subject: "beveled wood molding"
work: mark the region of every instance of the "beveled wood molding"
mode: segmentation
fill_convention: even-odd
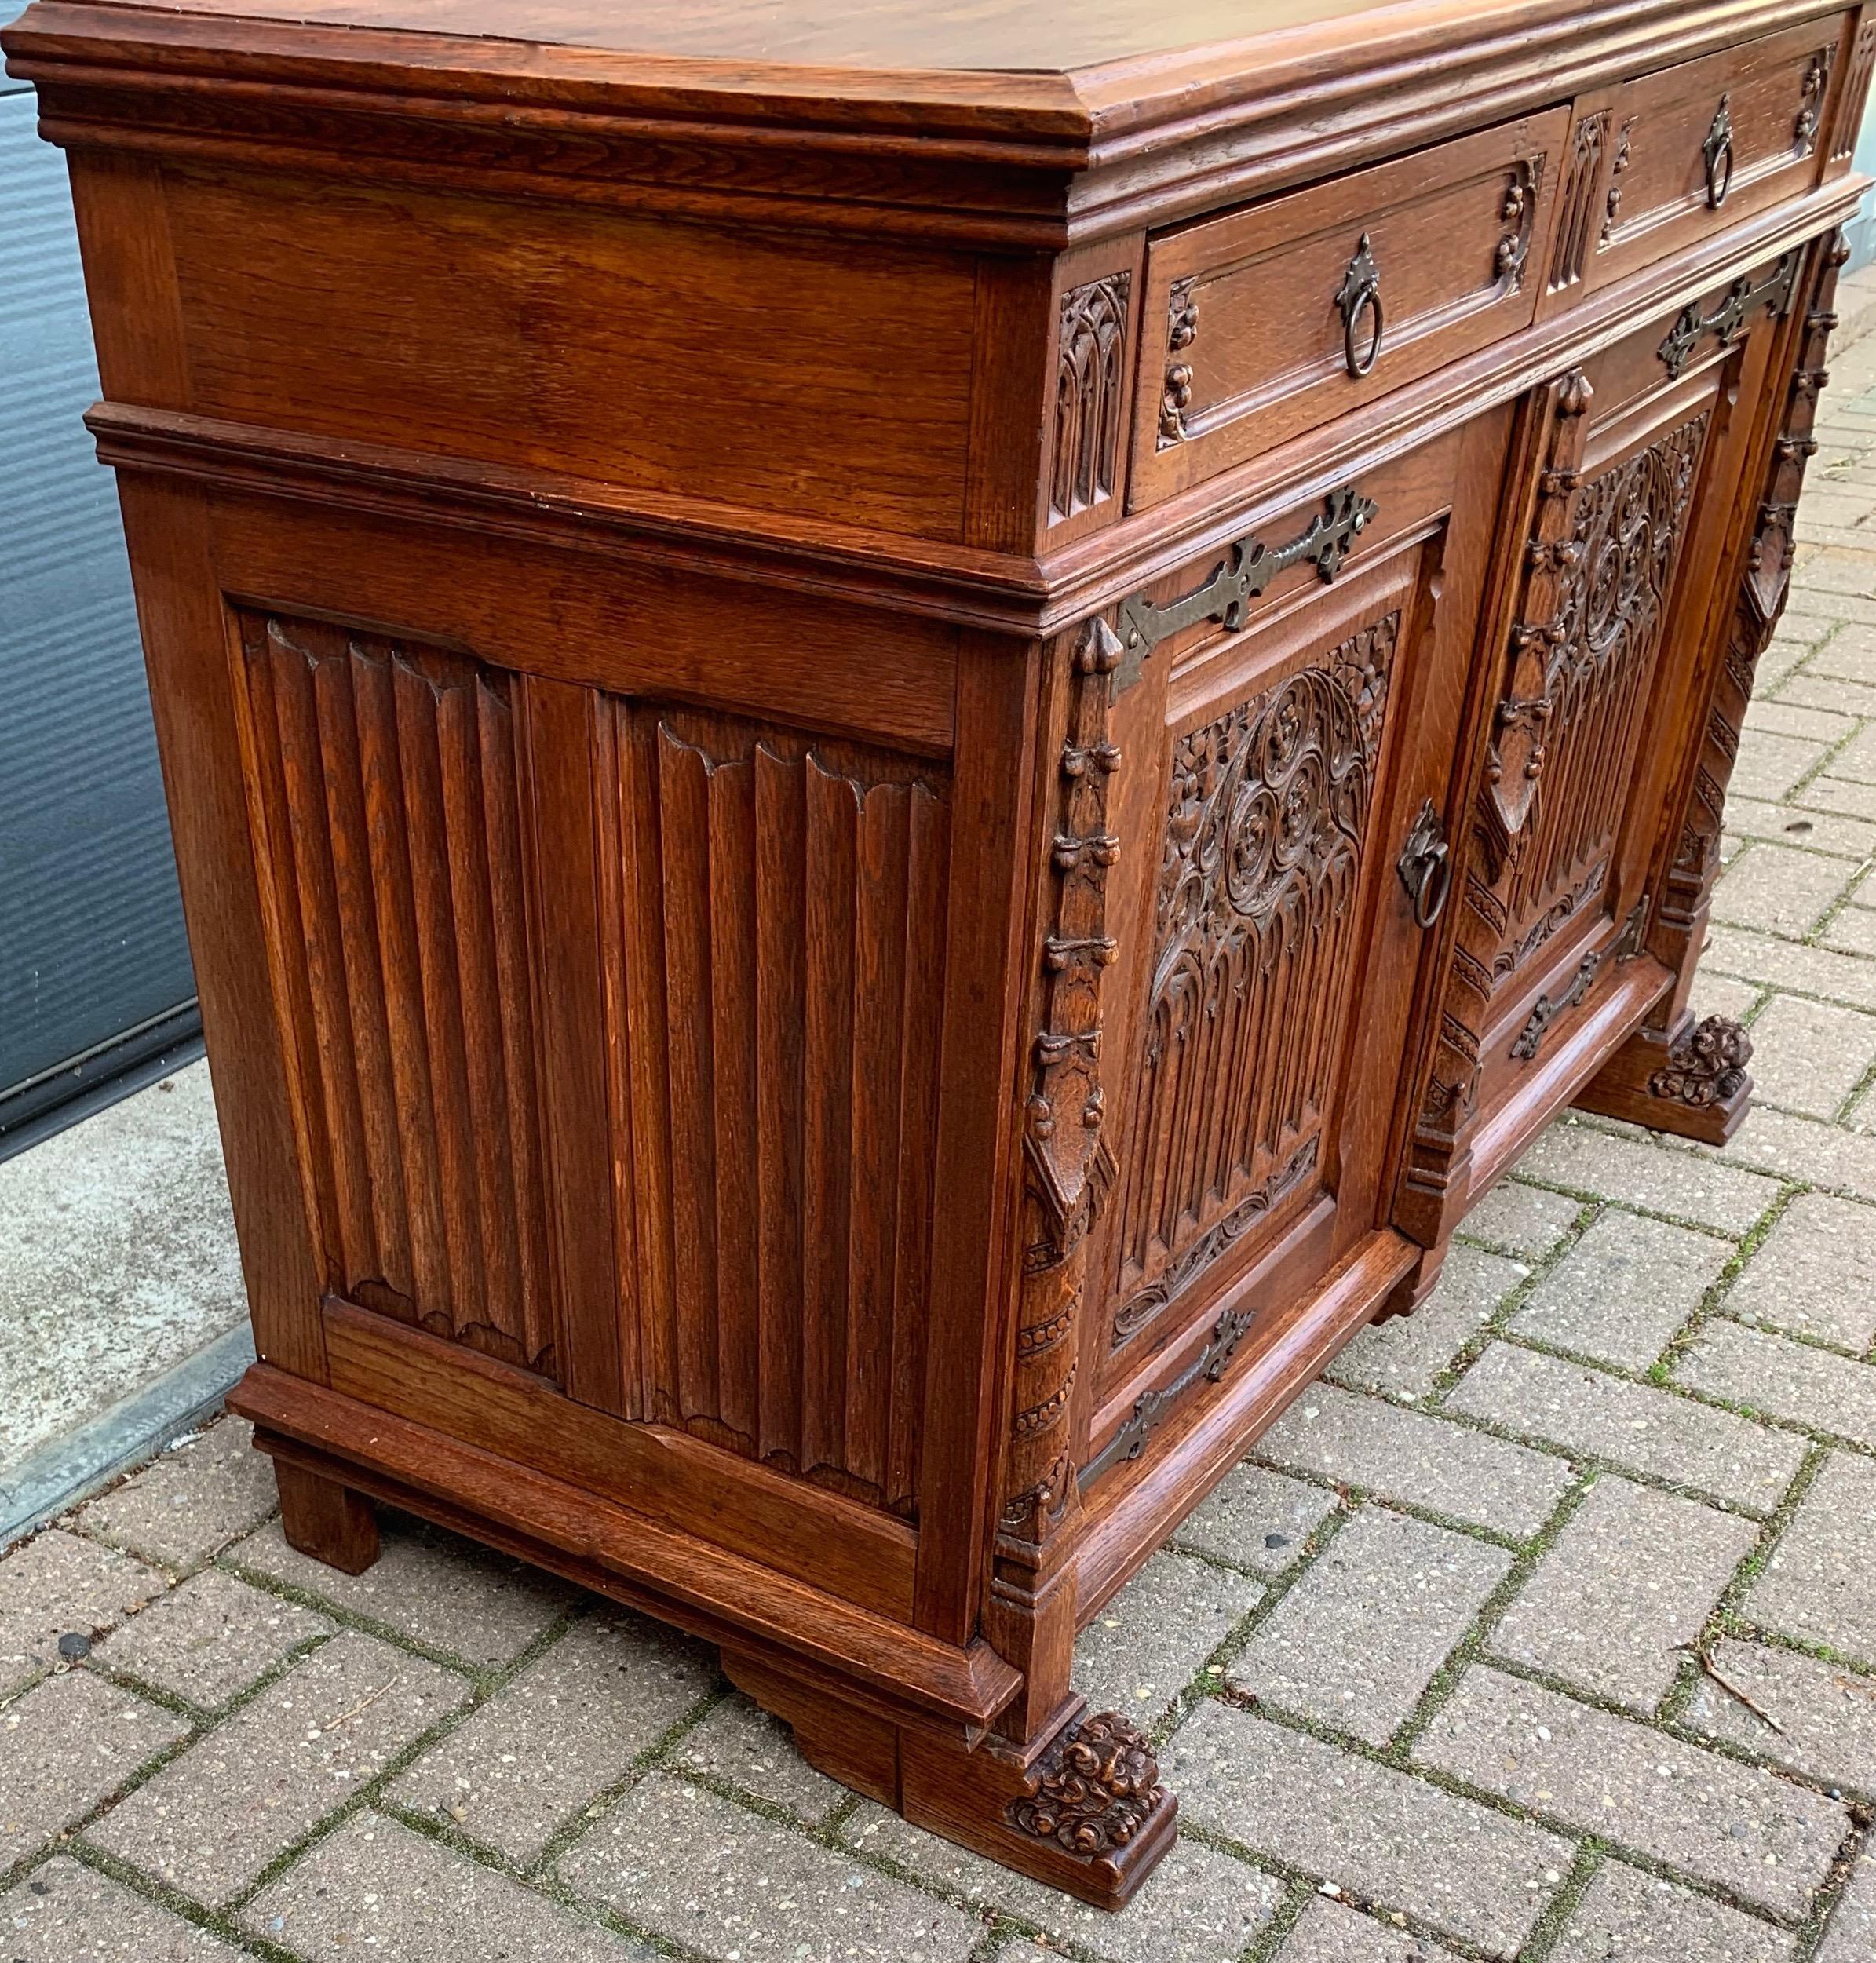
[[[1516,116],[1617,78],[1642,44],[1661,66],[1829,12],[1815,1],[1523,0],[1462,11],[1441,0],[1397,8],[1352,60],[1339,21],[1052,72],[796,67],[637,55],[430,34],[40,0],[3,35],[11,72],[38,86],[43,135],[68,147],[102,143],[150,155],[611,202],[693,215],[1015,246],[1060,247],[1266,192],[1428,141],[1475,122],[1482,87],[1503,116]]]

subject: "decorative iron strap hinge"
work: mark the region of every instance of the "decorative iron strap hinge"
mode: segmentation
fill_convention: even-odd
[[[1711,313],[1703,313],[1696,301],[1684,308],[1657,351],[1671,378],[1678,379],[1703,338],[1713,334],[1721,348],[1729,345],[1743,326],[1750,312],[1761,302],[1772,317],[1782,317],[1790,306],[1801,255],[1795,250],[1783,255],[1770,272],[1756,283],[1748,275],[1737,278]]]
[[[1243,628],[1246,601],[1265,591],[1283,572],[1300,564],[1313,563],[1323,582],[1334,580],[1358,536],[1378,513],[1378,504],[1346,485],[1330,494],[1302,533],[1281,547],[1270,548],[1254,535],[1235,542],[1201,586],[1177,600],[1159,604],[1137,593],[1122,603],[1119,631],[1123,651],[1114,684],[1118,694],[1138,681],[1145,659],[1159,643],[1193,624],[1217,618],[1232,633]]]
[[[1100,1451],[1084,1466],[1078,1482],[1084,1491],[1115,1464],[1139,1458],[1150,1435],[1187,1393],[1203,1381],[1221,1381],[1235,1351],[1254,1324],[1255,1310],[1228,1310],[1219,1317],[1204,1348],[1189,1366],[1172,1383],[1161,1389],[1148,1391],[1136,1400],[1134,1410]]]

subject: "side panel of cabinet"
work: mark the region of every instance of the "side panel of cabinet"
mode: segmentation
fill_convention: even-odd
[[[1330,582],[1307,567],[1279,581],[1234,634],[1214,625],[1155,649],[1115,712],[1122,768],[1116,800],[1122,845],[1115,1017],[1107,1034],[1119,1173],[1092,1257],[1097,1312],[1087,1324],[1090,1484],[1146,1452],[1148,1436],[1197,1385],[1243,1366],[1279,1332],[1281,1311],[1374,1226],[1384,1179],[1388,1133],[1423,941],[1402,853],[1423,811],[1436,835],[1465,688],[1507,418],[1497,414],[1353,483],[1377,513]],[[1273,550],[1310,521],[1308,509],[1274,517],[1258,534]],[[1424,911],[1436,904],[1437,879],[1419,892]]]

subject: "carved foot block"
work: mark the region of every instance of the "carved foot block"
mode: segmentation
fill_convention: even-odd
[[[1005,1750],[993,1739],[969,1753],[923,1731],[903,1733],[901,1810],[906,1819],[1016,1870],[1108,1910],[1124,1906],[1176,1837],[1177,1800],[1161,1782],[1152,1747],[1125,1717],[1112,1713],[1089,1714],[1084,1699],[1075,1698],[1066,1721],[1025,1751]]]
[[[792,1728],[798,1750],[816,1768],[892,1808],[912,1823],[1106,1910],[1123,1907],[1176,1837],[1177,1798],[1162,1785],[1153,1749],[1126,1719],[1115,1713],[1089,1714],[1083,1698],[1068,1699],[1053,1724],[1025,1748],[991,1736],[969,1746],[959,1734],[897,1721],[778,1673],[754,1658],[724,1651],[724,1668],[733,1682]]]
[[[1422,1250],[1413,1266],[1382,1300],[1370,1319],[1378,1325],[1414,1312],[1426,1299],[1436,1283],[1446,1260],[1449,1244],[1443,1240],[1436,1246]]]
[[[278,1458],[276,1466],[284,1537],[297,1550],[349,1574],[362,1574],[378,1560],[380,1545],[375,1505],[370,1499],[344,1486]]]
[[[1743,1120],[1750,1098],[1752,1081],[1746,1067],[1753,1053],[1750,1037],[1737,1023],[1717,1015],[1695,1023],[1690,1013],[1671,1034],[1644,1030],[1632,1036],[1576,1098],[1576,1107],[1703,1143],[1720,1144],[1731,1137]]]

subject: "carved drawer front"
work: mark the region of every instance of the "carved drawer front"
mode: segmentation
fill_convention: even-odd
[[[1581,278],[1592,288],[1810,186],[1824,166],[1845,16],[1835,14],[1634,80],[1600,102],[1579,104],[1572,155],[1595,158],[1595,167],[1572,179],[1575,197],[1562,214],[1548,279],[1553,289]]]
[[[1502,126],[1161,237],[1149,245],[1141,312],[1142,363],[1135,398],[1131,504],[1142,508],[1522,327],[1533,317],[1536,285],[1527,276],[1533,252],[1544,259],[1559,152],[1568,132],[1568,111],[1560,110]]]

